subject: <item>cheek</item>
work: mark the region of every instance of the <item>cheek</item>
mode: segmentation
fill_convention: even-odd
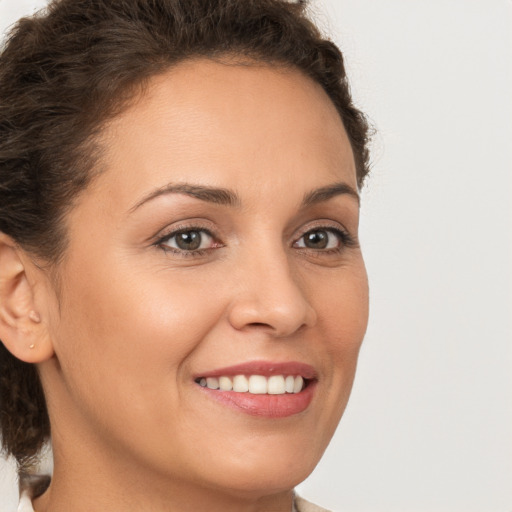
[[[363,264],[355,267],[351,273],[346,272],[339,280],[332,280],[330,287],[319,296],[322,303],[318,305],[317,310],[322,312],[319,316],[319,327],[322,334],[325,348],[324,356],[328,362],[329,368],[329,375],[328,390],[331,407],[326,409],[326,413],[331,415],[330,421],[334,430],[345,407],[349,397],[355,374],[359,352],[366,331],[368,320],[368,307],[369,299],[367,275]]]
[[[60,318],[57,324],[56,341],[56,353],[61,367],[61,376],[69,403],[80,417],[80,422],[98,432],[102,432],[111,443],[120,442],[123,449],[133,444],[133,433],[155,431],[155,439],[163,439],[171,432],[178,436],[180,425],[187,421],[187,403],[183,401],[184,381],[190,380],[189,363],[197,348],[216,325],[223,309],[222,300],[211,300],[199,284],[190,278],[177,280],[167,271],[158,271],[141,273],[116,265],[104,274],[99,266],[85,278],[85,273],[71,272],[62,294]],[[154,448],[149,440],[139,444],[150,451]],[[178,415],[183,421],[175,421]],[[155,425],[164,430],[160,432]]]
[[[166,270],[142,273],[119,265],[106,266],[108,272],[102,273],[102,268],[98,268],[85,279],[85,273],[68,273],[77,277],[70,280],[63,292],[56,352],[64,371],[73,372],[72,378],[78,387],[82,381],[88,383],[87,392],[93,393],[93,387],[102,388],[108,383],[112,396],[117,389],[121,400],[129,388],[141,395],[141,404],[146,398],[144,394],[156,380],[179,380],[181,368],[187,363],[187,358],[201,342],[217,321],[222,311],[222,300],[211,301],[204,292],[204,288],[190,278],[178,280]]]
[[[362,261],[352,268],[341,272],[340,277],[334,277],[321,288],[317,286],[311,295],[315,298],[318,316],[324,330],[328,332],[327,338],[331,355],[337,359],[351,353],[356,356],[364,337],[368,323],[369,303],[369,295],[367,275]]]

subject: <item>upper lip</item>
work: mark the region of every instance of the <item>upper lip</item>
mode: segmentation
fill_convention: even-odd
[[[275,375],[286,375],[300,376],[309,380],[317,378],[317,373],[313,366],[305,363],[295,361],[283,362],[257,361],[252,361],[207,371],[198,375],[194,378],[203,378],[225,376],[248,375],[261,375],[267,377]]]

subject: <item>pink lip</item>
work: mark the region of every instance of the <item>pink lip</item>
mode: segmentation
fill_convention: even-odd
[[[267,377],[274,375],[290,375],[297,376],[299,375],[306,379],[311,380],[317,378],[317,373],[311,365],[298,362],[279,362],[254,361],[213,370],[197,375],[193,378],[245,375],[261,375]]]
[[[317,384],[317,373],[311,365],[297,362],[289,362],[279,363],[256,361],[218,369],[201,374],[195,378],[243,375],[260,375],[268,377],[274,375],[299,375],[308,380],[307,386],[299,393],[288,393],[280,395],[255,394],[216,390],[198,386],[198,390],[210,398],[226,406],[249,415],[270,418],[283,418],[298,414],[306,410],[314,397]]]

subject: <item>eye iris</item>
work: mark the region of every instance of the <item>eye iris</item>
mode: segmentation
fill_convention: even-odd
[[[180,249],[187,250],[195,250],[199,248],[201,244],[202,238],[200,232],[196,231],[186,231],[176,235],[176,244]]]
[[[327,247],[328,243],[328,232],[319,230],[321,231],[316,231],[308,233],[304,236],[304,242],[307,247],[317,249],[323,249]]]

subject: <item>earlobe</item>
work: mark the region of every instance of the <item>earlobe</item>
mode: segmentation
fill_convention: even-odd
[[[17,358],[27,363],[37,363],[49,359],[53,354],[53,347],[48,334],[47,326],[34,304],[34,293],[33,286],[28,278],[26,264],[22,255],[22,250],[6,235],[0,232],[0,339],[8,350]]]

